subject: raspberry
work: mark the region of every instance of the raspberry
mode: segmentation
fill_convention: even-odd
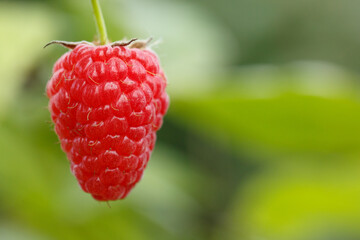
[[[166,78],[159,65],[157,55],[148,49],[140,49],[122,45],[107,45],[97,46],[85,43],[75,44],[73,49],[62,56],[54,65],[52,77],[47,84],[46,91],[49,101],[49,108],[62,149],[66,154],[71,164],[71,170],[77,179],[82,189],[92,195],[96,200],[103,201],[122,199],[126,197],[130,191],[141,178],[155,144],[156,132],[160,128],[169,105],[169,97],[165,91],[166,83]]]

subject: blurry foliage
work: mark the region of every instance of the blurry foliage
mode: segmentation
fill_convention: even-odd
[[[305,59],[329,61],[351,67],[358,70],[358,56],[354,52],[360,52],[360,33],[358,29],[360,1],[350,0],[295,0],[291,1],[285,0],[225,0],[221,1],[213,0],[195,0],[212,14],[214,18],[223,24],[224,28],[230,32],[236,38],[237,48],[241,51],[237,56],[236,64],[272,63],[270,62],[282,63],[288,61],[301,60]]]
[[[201,97],[192,97],[174,100],[170,112],[175,118],[179,118],[188,123],[188,127],[197,130],[202,130],[204,134],[212,132],[214,140],[223,136],[233,141],[233,146],[241,151],[259,151],[263,154],[309,154],[313,155],[324,154],[348,154],[359,153],[360,149],[360,128],[358,123],[360,119],[360,104],[353,90],[355,83],[351,83],[344,77],[341,89],[337,89],[338,93],[336,97],[312,94],[304,94],[301,90],[301,82],[306,80],[285,69],[283,75],[279,69],[276,73],[268,71],[260,81],[248,74],[238,73],[240,77],[234,76],[238,81],[221,85],[215,90]],[[247,83],[256,84],[256,89],[253,93]],[[332,82],[321,82],[329,88]],[[242,79],[242,75],[247,75],[246,79]],[[316,88],[316,83],[313,81],[312,85]],[[254,71],[261,72],[261,68]]]
[[[34,47],[41,45],[42,40],[54,37],[55,28],[54,20],[51,20],[51,15],[48,10],[44,6],[27,4],[23,5],[18,5],[2,3],[0,9],[0,23],[2,36],[0,39],[1,52],[0,59],[0,71],[1,75],[0,82],[0,117],[18,92],[21,86],[21,84],[26,78],[26,73],[31,70],[31,69],[38,60],[41,54],[38,47]]]
[[[261,236],[267,239],[338,239],[356,239],[360,236],[358,230],[360,226],[360,209],[359,205],[360,197],[359,176],[360,166],[357,159],[348,159],[341,157],[337,161],[351,161],[351,164],[328,163],[327,165],[317,163],[305,164],[288,164],[284,170],[282,166],[275,170],[268,172],[243,188],[232,206],[229,222],[228,233],[232,233],[236,236],[241,236],[245,239],[257,239]]]
[[[0,40],[0,197],[0,239],[217,239],[270,240],[345,240],[360,239],[360,205],[359,172],[360,135],[359,74],[348,70],[356,67],[360,33],[357,28],[359,3],[355,1],[325,0],[310,1],[260,0],[188,1],[144,0],[130,1],[102,0],[110,37],[114,39],[154,36],[154,48],[159,55],[169,80],[168,88],[171,98],[170,111],[159,134],[157,145],[143,179],[126,200],[100,204],[81,191],[69,170],[69,165],[52,129],[44,89],[54,61],[66,50],[53,46],[43,51],[42,46],[52,39],[72,40],[92,40],[95,32],[89,1],[58,0],[54,1],[40,0],[36,1],[0,1],[0,25],[3,36]]]

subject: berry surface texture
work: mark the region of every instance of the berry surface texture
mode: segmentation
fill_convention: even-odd
[[[107,45],[97,46],[83,43],[63,55],[54,65],[53,74],[46,87],[46,92],[49,99],[49,108],[55,127],[55,131],[61,143],[61,147],[70,161],[71,170],[84,191],[91,194],[96,200],[105,201],[121,199],[125,198],[137,182],[141,179],[148,162],[156,140],[156,133],[162,125],[163,119],[169,105],[169,98],[165,90],[167,83],[165,75],[159,65],[158,58],[154,52],[147,48],[143,49]]]

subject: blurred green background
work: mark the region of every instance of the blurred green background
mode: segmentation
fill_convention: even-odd
[[[59,145],[51,123],[44,91],[53,64],[65,51],[62,47],[41,48],[52,39],[73,41],[92,40],[96,32],[89,0],[44,0],[8,1],[0,0],[0,240],[29,239],[156,239],[323,240],[360,240],[360,54],[360,0],[187,0],[101,0],[111,40],[136,37],[145,38],[151,36],[155,39],[153,48],[158,54],[168,77],[171,106],[159,133],[156,147],[143,179],[125,200],[110,203],[111,209],[104,203],[99,203],[80,190],[69,169],[69,164]]]

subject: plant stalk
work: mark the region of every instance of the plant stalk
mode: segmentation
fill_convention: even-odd
[[[93,9],[93,14],[94,14],[98,32],[99,36],[100,44],[103,45],[107,44],[108,42],[106,27],[99,2],[99,0],[91,0],[92,5]]]

